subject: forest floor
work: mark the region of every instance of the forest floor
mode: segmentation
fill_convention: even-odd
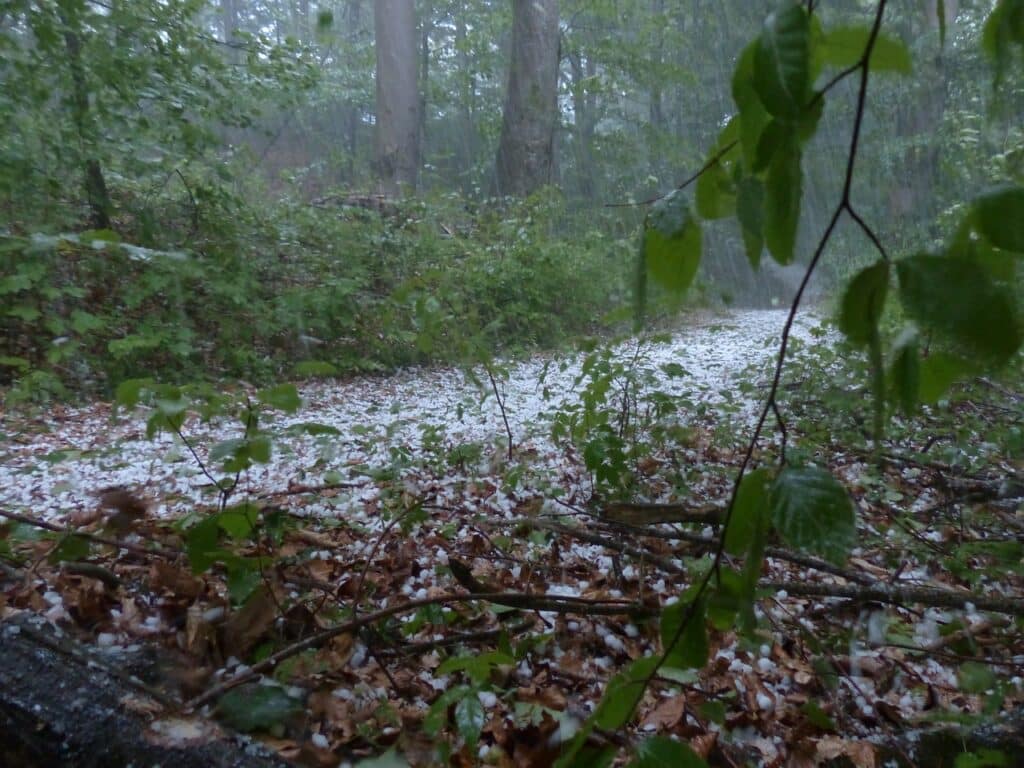
[[[310,765],[337,765],[396,750],[387,763],[532,766],[550,765],[565,741],[596,705],[609,678],[633,659],[660,652],[657,624],[644,614],[669,604],[702,572],[770,374],[785,315],[774,310],[701,316],[670,337],[476,369],[413,369],[391,376],[299,385],[302,407],[294,414],[259,411],[261,447],[229,493],[218,491],[218,464],[256,433],[251,411],[204,421],[190,414],[179,431],[145,436],[153,406],[118,411],[108,403],[1,415],[0,441],[0,617],[28,609],[77,628],[91,642],[127,659],[144,643],[160,647],[158,670],[146,678],[200,713],[207,707],[236,729],[255,731],[283,755]],[[1021,462],[1005,450],[1024,416],[1021,394],[987,379],[896,429],[875,455],[861,432],[867,401],[847,374],[831,333],[811,318],[797,322],[795,355],[785,385],[791,455],[826,465],[852,492],[859,514],[859,544],[843,567],[777,547],[768,550],[755,637],[712,629],[709,664],[699,671],[666,670],[646,692],[626,733],[594,733],[595,741],[626,746],[651,733],[681,738],[714,765],[817,765],[843,757],[856,766],[882,764],[881,746],[938,722],[985,723],[1023,704]],[[260,393],[242,388],[234,398],[255,403]],[[773,461],[770,439],[755,459]]]

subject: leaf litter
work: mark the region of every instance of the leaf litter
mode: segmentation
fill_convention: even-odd
[[[723,508],[784,319],[778,311],[747,311],[703,319],[661,341],[622,343],[605,356],[583,353],[506,363],[495,378],[500,402],[476,373],[450,369],[406,370],[389,377],[303,384],[298,414],[262,414],[274,454],[243,473],[234,499],[249,503],[254,516],[204,569],[189,561],[198,520],[218,512],[218,493],[195,457],[210,466],[210,447],[238,435],[238,421],[187,419],[183,439],[165,432],[146,440],[146,408],[116,415],[109,404],[53,408],[39,415],[3,413],[0,509],[51,526],[50,533],[13,521],[0,529],[3,615],[29,610],[79,628],[81,635],[131,665],[155,647],[147,678],[177,699],[196,702],[235,727],[255,731],[284,756],[309,765],[353,764],[381,753],[411,764],[547,765],[596,706],[609,679],[631,661],[661,651],[652,611],[675,602],[713,550],[714,516]],[[834,340],[811,319],[796,326],[804,346],[786,404],[809,452],[845,482],[858,507],[858,545],[842,567],[776,548],[768,552],[753,638],[728,629],[710,631],[710,662],[701,670],[665,670],[645,694],[625,735],[632,740],[655,734],[682,739],[713,764],[816,765],[842,757],[856,765],[880,765],[883,743],[936,721],[985,720],[1020,704],[1024,650],[1014,628],[1021,613],[980,610],[972,596],[1013,600],[1021,594],[1020,492],[1005,487],[1021,468],[983,438],[991,408],[1021,409],[1018,394],[1004,390],[934,408],[877,456],[853,448],[820,380],[807,379],[822,362],[810,350]],[[840,588],[877,585],[942,588],[963,598],[941,606],[851,599]],[[689,524],[608,518],[620,491],[628,503],[672,503],[707,516]],[[260,675],[247,674],[254,665],[346,621],[393,610],[392,615],[314,643]],[[619,457],[579,424],[591,418],[644,449],[625,460],[626,475],[602,474]],[[521,605],[444,599],[467,591],[526,595]],[[540,600],[581,600],[578,610],[550,609]],[[230,557],[258,565],[232,570]],[[275,535],[260,527],[284,519]],[[837,373],[833,388],[851,390]]]

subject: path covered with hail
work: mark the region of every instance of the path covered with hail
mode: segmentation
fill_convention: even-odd
[[[361,515],[377,493],[374,474],[426,449],[448,451],[470,445],[481,463],[476,474],[501,474],[507,439],[501,411],[483,370],[474,371],[477,381],[458,368],[407,369],[390,376],[300,385],[303,407],[291,417],[264,413],[264,426],[275,438],[271,462],[256,465],[242,476],[238,496],[259,496],[285,490],[290,483],[316,484],[335,479],[354,485],[350,492],[305,508],[309,514]],[[0,449],[0,506],[53,522],[95,507],[98,490],[116,485],[140,489],[153,501],[156,516],[177,515],[216,500],[216,491],[180,438],[164,432],[149,440],[144,433],[148,409],[114,416],[108,403],[79,408],[55,407],[31,419],[5,417],[0,423],[4,441]],[[763,310],[697,318],[665,341],[625,342],[616,349],[615,358],[641,367],[653,377],[647,388],[681,397],[690,415],[720,408],[733,417],[749,417],[755,405],[738,394],[737,383],[748,368],[774,359],[785,317],[783,311]],[[559,359],[542,356],[503,367],[496,378],[517,451],[529,455],[562,482],[561,495],[575,499],[587,481],[571,451],[551,440],[552,419],[565,405],[575,403],[588,380],[581,376],[581,353]],[[185,424],[184,435],[203,461],[217,442],[242,436],[242,426],[235,420],[202,424],[194,417]],[[311,438],[302,425],[322,424],[337,432]],[[798,317],[794,335],[803,337],[816,321]],[[454,486],[466,478],[450,475],[447,481]],[[500,497],[491,502],[507,507]]]

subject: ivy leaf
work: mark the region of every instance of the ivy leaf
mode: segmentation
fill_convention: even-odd
[[[870,37],[871,29],[867,25],[837,27],[826,32],[820,46],[816,50],[823,63],[842,69],[850,67],[858,63],[863,55]],[[912,59],[909,49],[901,40],[881,31],[877,36],[868,67],[874,72],[895,72],[901,74],[912,74]]]
[[[645,224],[642,245],[644,259],[648,273],[665,288],[677,294],[684,293],[694,279],[700,262],[702,237],[699,223],[692,213],[684,196],[676,191],[655,205],[648,215]]]
[[[1020,347],[1022,339],[1014,296],[1009,288],[994,281],[984,267],[966,258],[920,254],[898,261],[897,268],[902,302],[908,313],[925,326],[947,337],[969,357],[1001,363],[1009,359]]]
[[[638,659],[632,663],[622,672],[613,677],[608,683],[604,695],[593,716],[593,721],[597,727],[612,731],[617,730],[630,721],[646,687],[646,682],[656,667],[658,659],[652,656]]]
[[[754,177],[744,177],[737,186],[736,213],[740,225],[747,258],[754,270],[759,268],[760,260],[764,245],[764,185],[760,180]]]
[[[845,488],[827,471],[811,467],[787,467],[781,471],[775,481],[771,495],[772,520],[776,529],[787,543],[800,549],[818,554],[833,563],[843,564],[856,538],[855,512]]]
[[[843,296],[839,321],[840,329],[852,343],[862,346],[867,344],[877,337],[879,320],[883,311],[889,285],[889,265],[887,261],[881,260],[859,272],[850,282]]]
[[[701,668],[706,664],[709,653],[709,646],[705,622],[706,605],[703,599],[694,604],[680,600],[663,610],[661,618],[661,636],[666,666],[682,669]],[[679,630],[688,615],[689,619],[680,635]]]
[[[790,133],[774,153],[768,168],[765,187],[764,208],[764,237],[772,257],[782,266],[790,264],[793,260],[799,220],[802,190],[801,152],[796,134]]]
[[[1001,249],[1018,253],[1024,253],[1024,187],[1015,186],[998,189],[981,196],[974,201],[972,214],[975,228],[992,245]]]
[[[636,759],[629,764],[630,768],[707,768],[707,763],[695,753],[690,746],[679,741],[663,736],[655,736],[644,740],[636,747]]]
[[[241,687],[225,693],[218,702],[216,710],[218,716],[231,727],[238,731],[247,732],[259,730],[266,730],[281,723],[301,709],[300,703],[291,697],[281,687],[255,684]]]
[[[792,122],[799,118],[808,100],[810,79],[809,34],[810,27],[807,13],[801,5],[791,4],[787,8],[771,14],[766,21],[758,41],[754,58],[754,88],[767,111],[776,117]]]

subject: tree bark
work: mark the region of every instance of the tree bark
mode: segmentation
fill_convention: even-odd
[[[513,0],[513,26],[509,76],[502,128],[496,164],[496,186],[499,195],[527,196],[551,181],[554,158],[554,138],[558,115],[557,88],[559,61],[559,10],[557,0]]]
[[[84,188],[90,211],[90,225],[97,229],[109,229],[111,225],[110,217],[112,205],[100,161],[93,155],[94,127],[90,112],[88,83],[82,61],[81,22],[82,4],[73,0],[63,0],[59,5],[60,20],[64,29],[64,40],[72,81],[71,105],[73,118],[84,157]]]
[[[52,766],[75,766],[79,768],[102,768],[106,766],[173,766],[177,768],[287,768],[287,763],[253,747],[234,742],[218,727],[194,717],[187,725],[184,717],[167,714],[168,703],[155,699],[127,673],[112,667],[106,657],[75,642],[72,638],[40,619],[17,617],[0,625],[0,764],[8,768],[48,768]],[[188,730],[195,739],[173,741],[175,734],[183,735]]]
[[[394,195],[403,190],[414,191],[417,185],[419,168],[420,98],[417,74],[417,53],[419,49],[416,32],[416,20],[413,0],[376,0],[374,8],[376,62],[376,166],[381,189],[385,194]]]

